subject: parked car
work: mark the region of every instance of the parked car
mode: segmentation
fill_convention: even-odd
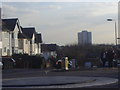
[[[56,68],[59,69],[64,69],[65,67],[65,61],[63,60],[58,60],[56,63]],[[72,68],[72,61],[69,60],[68,63],[68,68]]]
[[[64,60],[58,60],[56,63],[56,68],[58,69],[62,69],[63,61]]]

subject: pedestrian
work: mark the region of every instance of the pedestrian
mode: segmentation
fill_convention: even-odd
[[[114,52],[114,56],[113,63],[114,67],[117,67],[118,60],[120,59],[120,53],[119,49],[116,49],[115,47]]]
[[[106,57],[108,61],[108,66],[110,67],[114,66],[111,64],[113,63],[114,55],[113,49],[109,49],[107,52]]]
[[[106,50],[102,50],[101,53],[100,58],[102,62],[102,66],[105,67],[105,64],[107,60],[106,57]]]

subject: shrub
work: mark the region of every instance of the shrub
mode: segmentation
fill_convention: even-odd
[[[36,55],[38,56],[32,56],[25,54],[15,54],[11,56],[16,60],[16,64],[15,68],[41,68],[42,65],[44,61],[44,58],[40,56]]]

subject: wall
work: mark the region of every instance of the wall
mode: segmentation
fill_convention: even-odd
[[[9,34],[10,36],[9,32],[5,31],[3,31],[2,34],[2,56],[10,55],[10,47],[9,44],[10,46],[9,38]]]
[[[14,38],[12,39],[14,44],[13,45],[14,49],[14,53],[18,53],[19,52],[18,49],[18,35],[19,29],[17,25],[17,23],[13,32],[14,34]]]
[[[35,54],[41,54],[41,43],[35,43]]]
[[[24,51],[24,53],[28,54],[29,56],[30,52],[29,54],[30,50],[29,51],[30,46],[30,41],[26,39],[24,39],[23,42],[24,42],[23,45],[24,49],[23,47]]]

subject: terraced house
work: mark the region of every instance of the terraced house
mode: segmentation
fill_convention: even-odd
[[[10,19],[2,19],[2,47],[3,45],[2,50],[2,56],[11,56],[13,54],[20,54],[18,53],[32,55],[40,54],[41,53],[40,49],[41,51],[40,47],[41,49],[40,45],[42,42],[41,34],[38,34],[40,35],[38,38],[38,35],[36,31],[34,27],[30,27],[24,28],[20,26],[20,23],[18,18],[14,18]]]
[[[15,53],[18,53],[19,52],[18,47],[18,33],[21,32],[20,25],[18,18],[13,18],[15,19],[2,19],[2,56],[9,56]]]
[[[25,50],[22,52],[29,54],[30,55],[34,55],[42,53],[41,52],[41,46],[42,40],[40,32],[39,34],[38,34],[35,29],[34,27],[24,27],[26,28],[21,27],[22,33],[20,33],[19,38],[19,45],[21,50]]]

